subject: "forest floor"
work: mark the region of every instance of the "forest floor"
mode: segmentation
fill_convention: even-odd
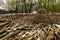
[[[56,14],[0,14],[0,40],[60,40],[60,14],[58,13],[54,13]]]

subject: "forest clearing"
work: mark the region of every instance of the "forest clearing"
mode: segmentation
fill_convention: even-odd
[[[0,40],[60,40],[60,0],[0,0]]]
[[[60,40],[60,14],[58,13],[54,14],[1,14],[0,17],[0,40]]]

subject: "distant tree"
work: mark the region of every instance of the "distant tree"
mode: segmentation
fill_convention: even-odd
[[[16,6],[15,0],[6,0],[6,5],[8,10],[15,10],[15,6]]]
[[[28,13],[33,11],[34,10],[39,10],[39,8],[43,8],[42,7],[46,9],[47,11],[51,11],[57,8],[54,6],[56,6],[55,3],[56,5],[56,0],[36,0],[38,1],[34,0],[34,3],[33,0],[5,0],[7,1],[6,4],[8,10],[12,10],[16,12],[16,13],[20,13],[18,12],[23,13]]]
[[[7,0],[7,2],[6,2],[8,10],[13,10],[17,13],[22,12],[27,13],[28,12],[32,12],[32,8],[34,5],[32,4],[35,4],[31,2],[33,1],[31,0],[27,2],[27,0]]]

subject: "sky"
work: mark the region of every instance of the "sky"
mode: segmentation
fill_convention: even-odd
[[[6,0],[3,1],[6,2]]]
[[[3,2],[6,2],[6,0],[3,0]]]
[[[6,0],[0,0],[1,3],[3,1],[5,4]]]
[[[0,0],[0,4],[3,4],[2,3],[2,2],[6,3],[6,0]],[[4,8],[0,5],[0,9],[4,9]]]

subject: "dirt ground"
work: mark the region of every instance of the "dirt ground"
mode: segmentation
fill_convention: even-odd
[[[33,23],[37,22],[40,23],[38,22],[43,23],[49,23],[56,24],[60,24],[60,14],[58,13],[54,13],[56,14],[8,14],[2,15],[2,18],[4,18],[12,20],[19,23],[23,21],[24,22],[28,22],[29,24],[29,22]]]

